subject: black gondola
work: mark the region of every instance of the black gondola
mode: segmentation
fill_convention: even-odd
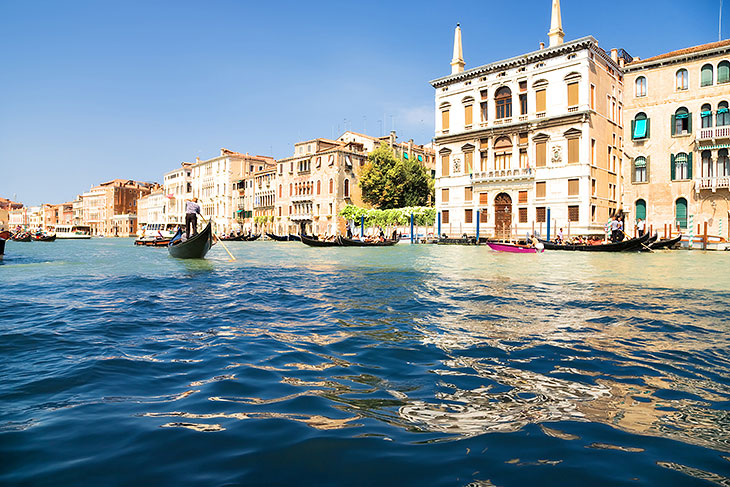
[[[681,233],[676,237],[668,239],[658,240],[647,245],[653,250],[664,249],[670,249],[680,242],[683,235]]]
[[[235,236],[234,235],[230,236],[223,236],[217,237],[222,241],[242,241],[246,240],[244,235],[239,235]]]
[[[350,239],[343,237],[337,237],[340,241],[343,246],[360,247],[382,247],[395,245],[399,240],[393,240],[375,241],[371,242],[354,239]]]
[[[14,241],[21,242],[31,242],[31,237],[30,233],[18,233],[14,235],[10,238]]]
[[[0,238],[0,258],[1,260],[4,254],[5,242],[7,241],[4,239]]]
[[[33,235],[32,238],[33,241],[52,242],[56,240],[56,235]]]
[[[244,241],[254,241],[260,238],[261,236],[261,234],[254,234],[256,235],[252,235],[242,236],[241,240]]]
[[[172,257],[184,259],[203,259],[213,244],[211,224],[209,222],[206,227],[199,233],[184,241],[182,239],[182,229],[178,227],[178,230],[168,246],[169,253]]]
[[[302,241],[302,240],[299,235],[291,234],[288,235],[290,241]]]
[[[284,236],[280,236],[272,233],[266,232],[266,236],[271,239],[277,241],[289,241],[291,240],[289,235]]]
[[[651,238],[647,232],[644,236],[619,242],[595,245],[585,244],[557,244],[553,242],[541,240],[546,250],[588,251],[601,252],[637,251],[643,249],[643,245]]]
[[[334,247],[343,245],[341,242],[339,237],[336,237],[335,240],[331,241],[320,240],[302,235],[301,238],[301,242],[309,246],[314,247]]]

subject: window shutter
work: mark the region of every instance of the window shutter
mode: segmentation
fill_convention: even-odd
[[[636,169],[635,160],[633,161],[631,165],[631,182],[634,183],[636,182]]]
[[[650,135],[650,120],[648,117],[646,120],[646,134],[645,138],[647,138],[648,139]]]
[[[688,120],[687,124],[688,128],[688,132],[691,133],[692,131],[692,113],[688,113]]]
[[[673,182],[676,178],[675,159],[675,158],[674,154],[670,154],[670,162],[671,179]]]
[[[635,120],[631,120],[631,136],[632,140],[634,139],[635,129]]]
[[[692,160],[693,152],[689,152],[687,155],[687,178],[691,180],[692,178],[692,168],[693,164]]]
[[[546,111],[546,89],[536,90],[536,112],[542,112]]]
[[[646,169],[645,167],[646,182],[649,183],[650,181],[650,156],[646,156]]]
[[[676,135],[676,124],[675,115],[672,115],[671,118],[671,134],[672,136]]]

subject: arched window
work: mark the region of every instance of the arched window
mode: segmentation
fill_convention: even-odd
[[[717,170],[717,177],[725,177],[730,176],[730,158],[728,154],[728,149],[721,149],[718,151]]]
[[[498,119],[511,118],[512,114],[512,99],[511,90],[507,87],[502,87],[495,93],[496,111],[496,118]]]
[[[702,128],[708,128],[712,127],[712,109],[710,104],[704,104],[701,108],[701,124]]]
[[[647,80],[645,76],[640,76],[636,79],[635,86],[635,97],[642,97],[647,95]]]
[[[718,64],[718,72],[717,79],[718,83],[726,83],[730,82],[730,61],[723,61]]]
[[[716,117],[716,126],[723,126],[730,125],[730,114],[728,110],[728,101],[721,101],[718,106]]]
[[[346,178],[344,181],[344,196],[345,198],[349,198],[350,196],[350,192],[349,179]]]
[[[635,158],[634,163],[634,175],[633,182],[639,183],[643,183],[648,182],[648,171],[647,160],[644,156],[640,156]]]
[[[644,112],[638,112],[632,122],[632,140],[645,139],[649,137],[649,120]]]
[[[714,70],[712,64],[705,64],[701,69],[701,86],[709,86],[713,85],[714,77]]]
[[[672,117],[672,135],[685,135],[691,133],[691,115],[686,108],[680,107],[675,113]]]
[[[317,180],[316,189],[316,194],[319,195],[320,195],[321,191],[321,180]]]
[[[692,178],[692,153],[687,154],[682,152],[676,155],[671,155],[671,180],[687,180]]]
[[[679,69],[676,74],[676,90],[687,90],[689,85],[688,76],[688,71],[685,69]]]
[[[713,177],[713,167],[711,154],[711,150],[705,150],[701,154],[702,169],[701,167],[702,177]]]
[[[644,220],[646,219],[646,204],[645,200],[641,199],[640,199],[636,201],[635,206],[635,217],[638,222],[639,219]]]
[[[333,181],[332,177],[329,181],[329,193],[332,194],[333,192],[334,187],[333,185]]]
[[[678,198],[675,203],[675,220],[681,229],[687,229],[687,200],[684,198]]]
[[[497,170],[510,169],[511,165],[512,143],[511,139],[505,135],[496,139],[494,146],[494,157],[495,165],[494,169]]]

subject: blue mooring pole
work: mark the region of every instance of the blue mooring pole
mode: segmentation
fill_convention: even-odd
[[[551,210],[549,206],[547,209],[546,215],[547,225],[546,240],[550,242],[550,238],[551,218]]]
[[[478,209],[476,212],[476,242],[477,246],[479,244],[480,228],[480,213]]]
[[[360,236],[361,240],[363,239],[364,235],[364,216],[361,216],[361,229]]]
[[[415,243],[414,242],[414,216],[412,212],[411,214],[410,222],[410,226],[411,244]]]
[[[437,234],[437,238],[440,238],[441,236],[441,212],[438,212],[437,215],[437,228],[438,226]]]

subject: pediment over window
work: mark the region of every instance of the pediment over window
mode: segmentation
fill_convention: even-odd
[[[469,104],[474,102],[474,98],[470,96],[468,96],[464,98],[463,97],[462,102],[464,104]]]
[[[471,144],[465,144],[465,145],[461,147],[462,152],[472,152],[475,150],[475,146]]]
[[[582,134],[581,130],[574,128],[572,128],[563,133],[566,138],[576,138],[581,136]]]
[[[547,87],[548,83],[549,82],[545,79],[539,79],[533,83],[533,88],[540,88]]]
[[[576,81],[580,80],[581,76],[581,74],[577,72],[572,72],[565,76],[564,80],[567,81]]]
[[[447,155],[451,153],[452,151],[449,149],[445,147],[439,151],[439,154],[443,155]]]
[[[550,136],[544,133],[539,133],[533,137],[533,141],[536,142],[543,142],[549,140]]]

